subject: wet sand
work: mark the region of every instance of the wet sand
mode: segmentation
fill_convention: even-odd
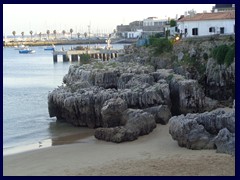
[[[235,175],[235,158],[229,155],[216,153],[215,150],[191,150],[179,147],[176,141],[172,140],[171,136],[168,132],[169,125],[158,125],[151,134],[141,137],[137,140],[132,142],[126,142],[118,144],[96,140],[93,136],[89,134],[79,139],[77,135],[66,136],[55,143],[64,144],[27,152],[6,156],[4,156],[3,163],[3,175],[32,175],[47,176],[56,175],[58,176],[69,175],[73,176],[84,175],[164,175],[168,176],[181,175]],[[69,144],[68,142],[74,142],[74,144]]]

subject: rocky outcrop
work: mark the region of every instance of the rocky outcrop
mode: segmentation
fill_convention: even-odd
[[[172,69],[158,69],[156,72],[152,66],[142,66],[137,63],[111,62],[109,63],[96,63],[80,66],[75,65],[70,66],[68,74],[64,78],[65,85],[58,88],[51,92],[48,97],[48,101],[49,113],[51,117],[56,116],[58,120],[68,122],[76,126],[86,126],[91,128],[102,127],[109,120],[103,121],[104,111],[101,115],[101,111],[106,101],[112,98],[120,98],[126,102],[127,108],[141,109],[145,109],[146,112],[152,113],[158,123],[166,124],[171,116],[171,113],[178,114],[192,112],[200,112],[206,109],[211,109],[216,106],[216,102],[206,97],[205,96],[201,88],[195,80],[186,80],[183,76],[175,74]]]
[[[228,68],[224,65],[218,65],[216,61],[212,58],[209,58],[207,63],[206,70],[205,84],[206,94],[210,97],[216,99],[222,100],[226,100],[230,98],[235,98],[235,63],[232,63]]]
[[[153,76],[149,75],[153,70],[151,66],[147,67],[138,64],[134,65],[130,63],[126,64],[121,62],[121,64],[116,62],[116,64],[110,63],[105,64],[103,63],[98,63],[81,66],[71,66],[68,73],[64,78],[65,85],[58,88],[51,92],[48,97],[49,113],[51,117],[56,116],[58,120],[68,122],[76,126],[86,126],[92,128],[105,126],[105,123],[108,122],[105,111],[111,110],[108,109],[101,111],[103,107],[105,102],[110,99],[119,97],[125,101],[128,108],[142,109],[162,105],[166,105],[170,110],[171,104],[169,86],[166,82],[155,82]],[[102,120],[104,116],[105,121]]]
[[[214,149],[216,146],[218,152],[223,152],[232,154],[234,148],[235,150],[235,113],[233,109],[229,110],[223,109],[217,109],[211,112],[207,112],[200,114],[191,114],[176,116],[172,117],[169,121],[170,123],[169,132],[174,140],[177,140],[178,144],[182,147],[186,147],[190,149]]]
[[[142,110],[136,109],[127,109],[127,110],[123,112],[121,119],[121,126],[114,127],[110,128],[97,128],[94,135],[97,139],[114,142],[118,143],[126,141],[132,141],[138,138],[138,136],[149,134],[156,126],[156,123],[153,116],[150,114]]]
[[[192,113],[198,113],[216,108],[218,102],[206,97],[202,88],[197,81],[183,75],[176,74],[172,69],[157,69],[160,68],[170,68],[169,63],[171,63],[171,58],[163,56],[161,57],[149,57],[149,51],[143,48],[137,49],[135,47],[129,50],[129,54],[119,57],[117,61],[105,62],[93,62],[90,64],[80,65],[71,65],[68,74],[64,76],[63,80],[64,84],[51,92],[48,97],[48,103],[49,113],[51,117],[57,117],[57,121],[64,121],[72,124],[75,126],[85,126],[91,128],[97,128],[95,135],[96,138],[114,142],[130,141],[136,139],[138,136],[150,133],[156,125],[156,123],[167,124],[172,115]],[[196,133],[202,133],[202,137],[197,137],[193,134],[190,142],[197,142],[187,145],[191,148],[197,148],[201,147],[208,148],[215,146],[214,141],[214,136],[205,128],[198,121],[194,122],[186,121],[184,124],[191,126],[196,126]],[[186,143],[184,139],[178,144],[185,146]],[[193,48],[191,52],[193,57],[195,52]],[[200,143],[198,138],[202,139]],[[180,67],[179,72],[182,71]]]

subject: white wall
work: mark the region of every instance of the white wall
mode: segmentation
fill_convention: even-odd
[[[128,38],[136,38],[140,37],[142,33],[139,31],[135,31],[137,32],[128,32]]]
[[[142,31],[131,31],[129,32],[123,32],[122,35],[123,37],[128,38],[137,38],[141,36],[142,35]]]
[[[220,33],[220,27],[224,27],[224,34],[233,34],[234,32],[235,19],[231,19],[229,20],[214,20],[196,21],[192,21],[178,22],[178,27],[184,34],[184,29],[187,28],[188,34],[187,32],[187,37],[194,37],[194,35],[192,35],[192,29],[194,28],[198,28],[198,36],[212,35],[213,33],[209,32],[209,28],[211,27],[215,27],[215,33],[215,34],[219,33]]]
[[[154,18],[155,19],[144,19],[143,22],[143,26],[154,26],[155,21],[156,22],[159,24],[161,24],[157,26],[165,25],[164,24],[167,20],[162,19],[158,19]]]

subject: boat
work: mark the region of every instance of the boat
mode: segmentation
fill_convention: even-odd
[[[18,53],[23,54],[31,54],[35,53],[35,50],[29,49],[30,48],[26,48],[18,51],[20,52]]]
[[[49,47],[44,48],[44,50],[48,50],[53,51],[55,50],[55,46],[53,45],[51,46],[47,46]]]

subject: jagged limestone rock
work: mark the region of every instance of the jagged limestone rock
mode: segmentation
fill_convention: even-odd
[[[186,147],[190,149],[213,149],[217,147],[217,151],[220,152],[232,154],[235,150],[235,113],[233,109],[216,109],[216,110],[199,114],[191,114],[176,116],[172,117],[169,121],[170,125],[169,130],[170,135],[171,134],[172,138],[178,142],[179,146]]]

